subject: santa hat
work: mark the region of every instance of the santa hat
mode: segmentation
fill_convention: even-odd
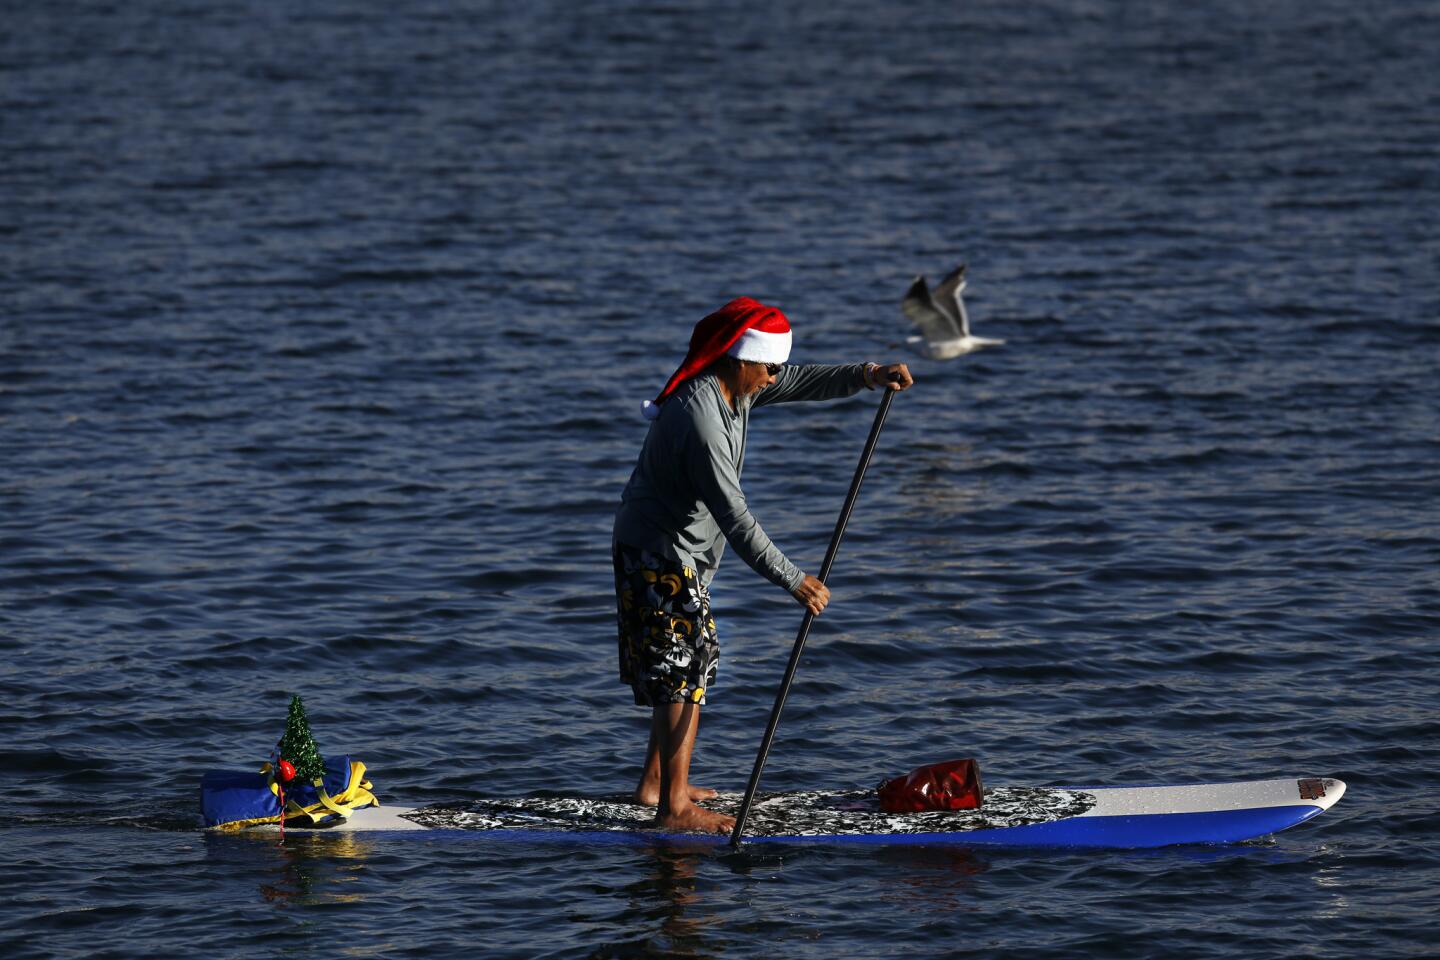
[[[641,408],[646,419],[656,419],[660,412],[660,405],[682,384],[707,368],[722,355],[759,363],[784,363],[789,357],[792,338],[790,325],[782,312],[748,297],[739,297],[697,322],[692,334],[687,355],[654,401],[645,401]]]

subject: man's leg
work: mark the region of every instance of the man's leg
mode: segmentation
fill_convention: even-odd
[[[688,781],[688,773],[698,729],[700,705],[692,703],[657,705],[653,709],[652,736],[657,748],[660,774],[659,801],[655,824],[662,829],[727,833],[734,828],[734,818],[700,807],[693,802]]]
[[[666,707],[655,707],[652,719],[646,758],[641,777],[634,794],[635,802],[642,805],[655,806],[659,805],[661,794],[662,770],[659,731],[662,724],[661,716]],[[689,799],[694,803],[716,796],[716,791],[710,788],[688,785]],[[696,723],[698,731],[698,707],[696,713]]]

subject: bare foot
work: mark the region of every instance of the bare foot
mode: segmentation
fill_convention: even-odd
[[[636,804],[653,807],[658,806],[659,798],[659,784],[638,786],[632,798]],[[709,788],[693,786],[688,786],[688,795],[691,802],[696,803],[716,796],[716,790]]]
[[[657,816],[653,825],[662,830],[729,834],[735,826],[735,818],[708,810],[692,803],[679,810],[671,812],[664,816]]]

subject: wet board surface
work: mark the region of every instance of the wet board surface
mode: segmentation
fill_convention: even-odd
[[[1337,779],[1312,777],[1232,783],[1119,787],[998,787],[987,790],[981,810],[892,814],[880,810],[873,790],[816,791],[760,795],[747,822],[745,842],[912,844],[948,844],[1001,846],[1138,848],[1190,843],[1233,843],[1265,836],[1311,819],[1340,800],[1346,785]],[[385,806],[358,811],[347,821],[313,831],[421,832],[537,842],[630,843],[666,840],[725,843],[726,836],[664,833],[648,827],[654,811],[617,797],[548,797],[477,801],[413,809]],[[734,815],[740,794],[722,794],[704,805]]]

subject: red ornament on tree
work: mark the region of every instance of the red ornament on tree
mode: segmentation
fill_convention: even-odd
[[[295,766],[288,760],[282,758],[279,760],[278,767],[281,781],[287,783],[294,779],[296,772]]]

